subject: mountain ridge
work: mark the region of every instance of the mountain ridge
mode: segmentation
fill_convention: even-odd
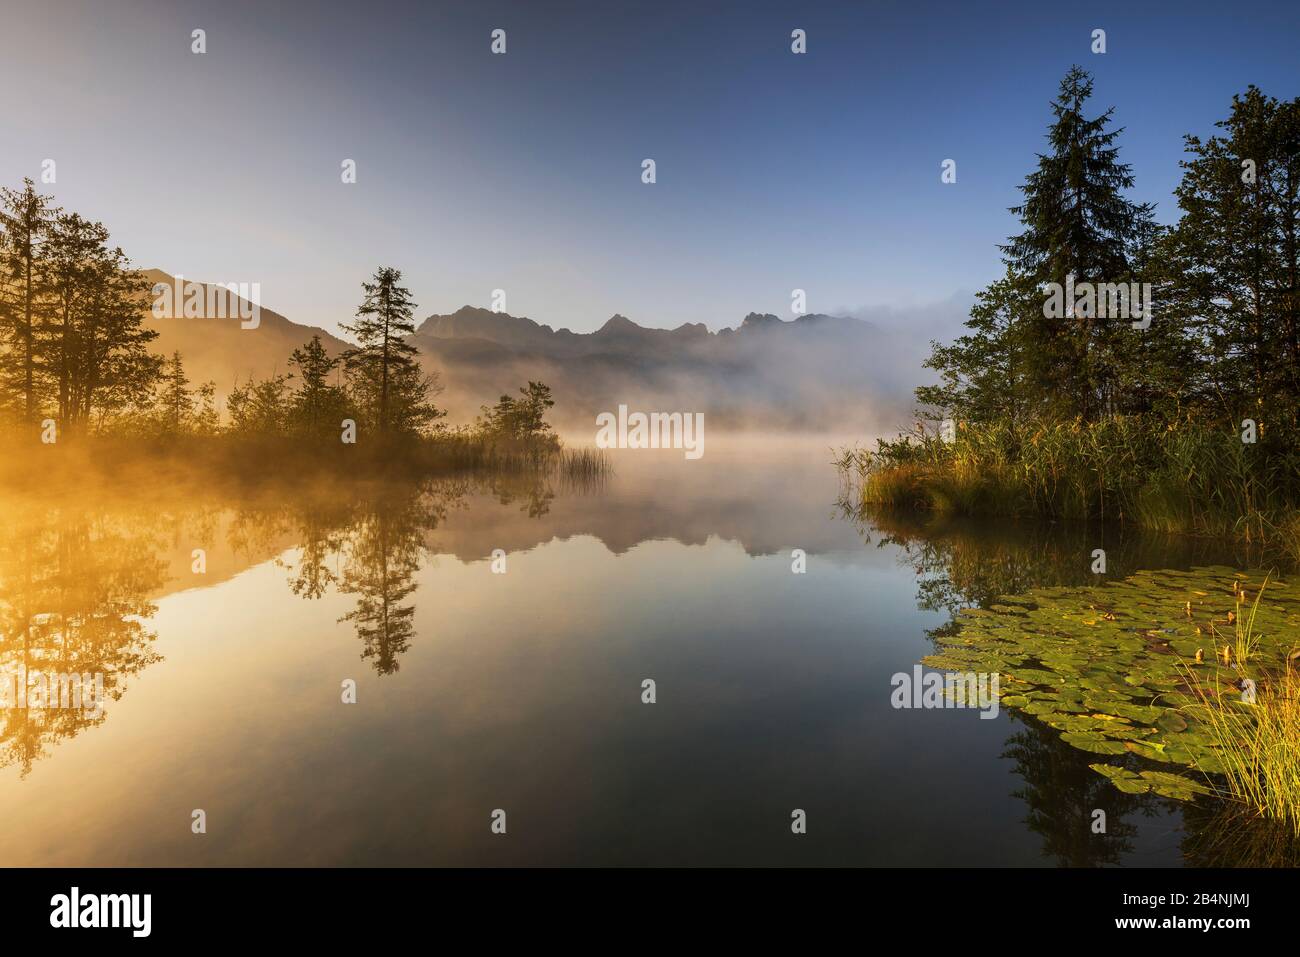
[[[623,404],[648,410],[707,412],[714,423],[778,429],[824,428],[832,423],[870,428],[899,414],[897,363],[888,358],[880,330],[865,320],[821,314],[802,315],[788,321],[769,313],[749,312],[736,327],[712,331],[702,323],[684,323],[671,329],[642,326],[622,314],[614,314],[599,329],[584,333],[466,304],[452,313],[426,315],[409,337],[427,371],[437,373],[444,388],[435,401],[448,411],[450,423],[471,422],[483,407],[531,380],[550,384],[556,401],[552,419],[562,427],[590,427],[595,415]],[[239,382],[287,372],[291,352],[318,334],[330,355],[339,356],[353,344],[319,327],[296,322],[262,305],[257,328],[242,328],[239,318],[192,318],[146,313],[146,323],[160,332],[150,350],[165,355],[181,351],[191,383],[213,381],[222,399]],[[155,268],[142,271],[153,282],[174,283],[177,278]]]

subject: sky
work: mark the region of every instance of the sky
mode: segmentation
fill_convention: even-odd
[[[1096,109],[1114,106],[1122,154],[1137,176],[1134,199],[1157,202],[1157,219],[1172,222],[1184,133],[1208,135],[1249,83],[1280,99],[1300,95],[1300,2],[926,2],[469,2],[247,2],[243,0],[5,0],[0,81],[8,96],[0,137],[0,183],[13,187],[54,159],[57,204],[103,222],[135,263],[205,281],[259,283],[263,306],[333,331],[356,311],[361,284],[380,264],[399,267],[424,315],[492,304],[493,289],[505,290],[505,311],[585,333],[618,312],[646,326],[735,326],[751,310],[790,317],[792,289],[805,289],[808,311],[858,315],[890,325],[956,325],[973,292],[1001,274],[997,244],[1018,229],[1008,210],[1041,148],[1058,82],[1072,63],[1094,72]],[[794,29],[806,30],[807,53],[790,52]],[[506,54],[490,51],[492,30],[505,29]],[[956,160],[956,183],[940,182],[943,160]],[[657,182],[642,183],[642,160],[655,160]],[[1106,30],[1106,53],[1091,52],[1094,29]],[[356,183],[341,182],[345,159],[356,160]],[[192,53],[194,29],[205,30],[206,52]]]

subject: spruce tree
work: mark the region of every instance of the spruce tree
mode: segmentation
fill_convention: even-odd
[[[194,400],[188,388],[189,381],[184,371],[181,355],[177,350],[167,362],[162,381],[162,391],[159,397],[158,406],[161,430],[165,434],[178,435],[187,430],[194,411]]]
[[[329,376],[340,361],[328,355],[319,336],[317,335],[302,347],[294,349],[289,362],[296,367],[300,385],[294,397],[292,415],[296,429],[309,436],[316,437],[330,431],[336,431],[345,415],[346,400],[342,390],[328,382]]]
[[[343,359],[352,395],[364,412],[367,420],[381,436],[404,432],[417,434],[442,413],[435,409],[428,399],[437,389],[436,378],[422,374],[415,347],[405,338],[414,332],[414,304],[408,289],[401,285],[401,272],[391,267],[379,267],[371,282],[362,283],[364,296],[353,323],[341,325],[344,330],[356,336],[359,346],[345,353]]]
[[[1063,288],[1069,275],[1077,282],[1116,283],[1133,280],[1130,260],[1137,246],[1148,236],[1152,223],[1152,206],[1130,202],[1122,193],[1135,183],[1130,166],[1119,161],[1116,140],[1123,128],[1109,129],[1113,108],[1090,118],[1083,111],[1093,92],[1092,77],[1077,65],[1066,74],[1051,108],[1055,119],[1047,132],[1048,148],[1021,188],[1024,203],[1011,209],[1026,228],[1002,247],[1008,266],[1035,287],[1058,282]],[[1048,318],[1040,308],[1027,310],[1030,399],[1047,412],[1091,419],[1115,410],[1116,366],[1124,358],[1116,354],[1129,322],[1113,317],[1100,319],[1070,308],[1064,318]]]
[[[1229,117],[1216,124],[1223,132],[1205,139],[1187,135],[1183,179],[1175,191],[1182,214],[1165,248],[1173,317],[1194,332],[1209,360],[1204,391],[1219,413],[1236,419],[1250,408],[1264,405],[1273,422],[1284,416],[1293,421],[1300,402],[1300,98],[1281,102],[1250,86],[1244,95],[1234,96]]]

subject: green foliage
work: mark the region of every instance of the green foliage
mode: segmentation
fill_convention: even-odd
[[[1191,420],[1162,423],[1149,417],[1114,416],[1094,423],[1028,422],[959,423],[951,443],[921,428],[896,440],[879,439],[876,449],[847,453],[840,465],[856,473],[864,503],[930,509],[953,513],[1127,521],[1154,530],[1200,534],[1233,535],[1252,542],[1271,541],[1300,556],[1300,530],[1295,521],[1295,503],[1300,500],[1300,450],[1283,436],[1264,431],[1255,445],[1242,442],[1238,431]]]
[[[478,433],[492,443],[503,446],[509,450],[541,455],[558,451],[560,443],[551,426],[545,419],[546,412],[555,405],[550,387],[540,382],[531,381],[520,389],[520,398],[503,394],[494,406],[484,406],[477,424]]]
[[[1221,424],[1249,417],[1269,421],[1275,431],[1299,436],[1300,382],[1300,99],[1279,103],[1253,87],[1233,101],[1230,117],[1218,124],[1225,134],[1204,140],[1188,135],[1183,180],[1177,191],[1181,219],[1170,229],[1156,225],[1151,207],[1124,198],[1135,182],[1129,165],[1119,162],[1118,129],[1109,129],[1112,110],[1090,118],[1084,110],[1093,90],[1090,75],[1075,66],[1062,81],[1047,136],[1048,148],[1022,186],[1025,201],[1012,209],[1024,227],[1002,247],[1007,274],[978,295],[965,334],[949,345],[935,344],[927,366],[938,373],[939,383],[918,388],[917,398],[927,419],[950,417],[982,424],[1004,419],[1094,422],[1112,415],[1151,416],[1166,423],[1191,415]],[[1075,309],[1061,318],[1045,316],[1046,283],[1065,284],[1068,275],[1081,283],[1150,283],[1154,300],[1150,326],[1137,330],[1123,317],[1092,318]]]
[[[1168,230],[1154,225],[1151,208],[1123,198],[1134,177],[1119,159],[1110,111],[1089,118],[1084,111],[1093,86],[1087,73],[1075,66],[1060,85],[1046,151],[1022,187],[1024,202],[1014,209],[1025,227],[1003,247],[1006,274],[978,295],[964,335],[947,345],[935,343],[927,364],[939,381],[916,389],[921,421],[913,432],[845,460],[862,476],[864,501],[974,514],[979,512],[1079,519],[1122,519],[1165,531],[1240,535],[1250,541],[1272,539],[1300,555],[1300,167],[1300,98],[1282,104],[1252,87],[1234,101],[1222,135],[1204,141],[1189,135],[1182,183],[1177,191],[1182,218]],[[1045,283],[1064,283],[1070,274],[1079,282],[1150,282],[1156,300],[1149,327],[1135,330],[1127,319],[1045,315]],[[949,418],[956,440],[944,443],[926,423]],[[1240,429],[1245,418],[1257,421],[1258,443],[1242,443]]]
[[[1294,688],[1288,662],[1295,649],[1295,633],[1300,624],[1300,588],[1257,571],[1242,573],[1216,566],[1143,572],[1097,587],[1042,587],[995,599],[988,609],[965,609],[956,628],[938,637],[940,652],[922,660],[931,667],[957,671],[987,671],[1001,674],[1001,703],[1023,712],[1061,733],[1062,740],[1081,750],[1123,760],[1091,766],[1128,794],[1149,791],[1182,800],[1231,786],[1234,763],[1262,768],[1252,735],[1241,733],[1240,720],[1257,729],[1264,721],[1270,749],[1295,748],[1297,727]],[[1270,692],[1269,707],[1253,711],[1241,704],[1237,685],[1246,666]],[[1300,807],[1300,788],[1274,773],[1273,792],[1288,791],[1288,807]],[[1173,772],[1179,766],[1201,773],[1199,778]],[[1275,770],[1295,767],[1293,759],[1269,766]]]
[[[1108,129],[1113,109],[1089,119],[1083,112],[1092,92],[1092,77],[1076,65],[1066,74],[1052,108],[1055,119],[1047,134],[1049,148],[1021,188],[1024,203],[1010,210],[1019,217],[1025,229],[1003,247],[1017,306],[1015,342],[1006,345],[1022,357],[1015,383],[1030,409],[1069,416],[1096,417],[1114,408],[1118,371],[1126,362],[1125,344],[1127,323],[1079,314],[1053,318],[1044,316],[1042,287],[1048,283],[1065,284],[1069,275],[1080,281],[1127,282],[1132,276],[1132,261],[1152,236],[1152,207],[1132,203],[1122,195],[1135,183],[1130,166],[1119,162],[1116,140],[1120,131]]]
[[[1169,323],[1189,329],[1205,353],[1200,388],[1201,399],[1232,416],[1254,408],[1276,422],[1294,424],[1300,399],[1300,98],[1282,103],[1251,86],[1244,95],[1234,96],[1229,116],[1217,125],[1224,133],[1204,139],[1187,135],[1183,179],[1176,191],[1182,216],[1165,243],[1163,254],[1171,280],[1165,307]]]

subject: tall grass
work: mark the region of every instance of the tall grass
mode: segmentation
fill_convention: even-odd
[[[1222,688],[1222,672],[1216,669],[1214,682],[1208,685],[1192,676],[1190,683],[1200,704],[1194,709],[1201,726],[1219,749],[1226,782],[1224,795],[1258,816],[1272,820],[1287,829],[1293,838],[1300,839],[1300,677],[1288,659],[1277,672],[1270,674],[1254,670],[1250,662],[1256,642],[1254,631],[1255,612],[1266,589],[1260,588],[1247,617],[1243,618],[1243,596],[1238,595],[1235,635],[1230,648],[1234,649],[1236,661],[1231,661],[1233,681],[1229,691]],[[1240,685],[1247,678],[1255,684],[1254,703],[1242,701]]]
[[[582,448],[561,450],[556,461],[556,468],[559,474],[576,482],[598,482],[608,479],[613,473],[613,466],[606,452],[599,449]]]
[[[1230,426],[1193,421],[1158,423],[1147,419],[1114,417],[1092,423],[1073,422],[961,424],[950,442],[921,426],[896,440],[880,439],[875,450],[857,448],[840,451],[838,465],[857,478],[863,503],[975,515],[1040,516],[1056,519],[1117,520],[1164,532],[1235,536],[1249,542],[1274,541],[1300,560],[1300,454],[1294,444],[1260,434],[1258,443],[1246,444]]]

